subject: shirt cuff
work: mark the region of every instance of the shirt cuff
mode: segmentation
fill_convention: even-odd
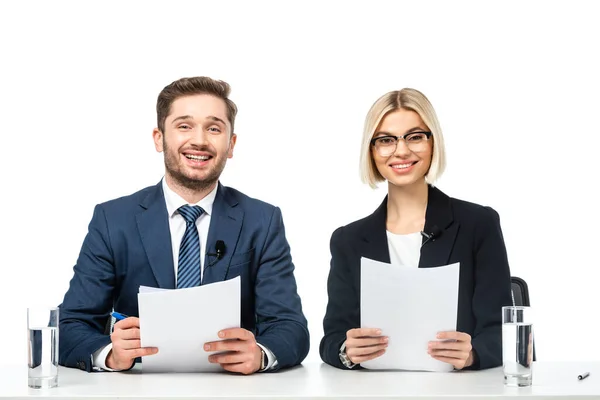
[[[276,367],[278,364],[278,362],[275,356],[269,349],[257,342],[257,344],[265,353],[267,357],[268,362],[266,368],[262,371],[267,371],[271,369]]]
[[[109,344],[101,348],[92,354],[92,366],[95,371],[101,371],[101,370],[114,372],[121,370],[112,369],[106,366],[106,360],[109,354],[112,349],[112,343]]]

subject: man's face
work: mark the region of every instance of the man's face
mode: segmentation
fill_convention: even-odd
[[[192,190],[211,188],[218,180],[225,166],[227,158],[232,158],[237,135],[231,133],[231,125],[227,117],[227,110],[225,102],[220,98],[206,94],[199,94],[177,98],[172,104],[170,112],[165,121],[164,133],[158,129],[154,129],[153,136],[156,150],[164,153],[166,173],[177,184]]]

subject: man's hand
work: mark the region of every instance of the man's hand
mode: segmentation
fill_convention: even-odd
[[[384,354],[388,345],[388,337],[381,336],[381,330],[376,328],[356,328],[347,331],[347,338],[345,342],[345,350],[348,357],[355,365],[378,357]]]
[[[209,362],[219,364],[227,371],[245,374],[252,374],[260,369],[262,356],[262,351],[256,342],[254,335],[250,331],[240,328],[233,328],[220,331],[217,336],[224,340],[205,343],[204,350],[208,352],[225,352],[221,354],[213,354],[209,356]]]
[[[139,318],[135,317],[129,317],[118,322],[114,326],[113,333],[111,334],[112,348],[106,359],[106,367],[116,370],[124,370],[128,369],[133,365],[135,358],[139,357],[152,355],[157,353],[159,349],[152,347],[141,348],[140,339]]]
[[[439,332],[437,335],[437,339],[441,339],[443,341],[429,341],[428,352],[433,358],[453,365],[457,369],[462,369],[471,366],[474,361],[470,335],[462,332],[451,331]]]

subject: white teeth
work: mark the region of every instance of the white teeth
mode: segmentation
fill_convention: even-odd
[[[408,163],[410,164],[397,164],[392,166],[392,168],[399,169],[404,169],[408,168],[414,164],[412,163]]]
[[[208,160],[209,158],[209,156],[202,156],[188,155],[184,155],[189,159],[201,161]]]

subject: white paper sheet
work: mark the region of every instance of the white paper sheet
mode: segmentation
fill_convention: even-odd
[[[157,288],[140,287],[138,295],[141,343],[142,347],[158,347],[158,354],[143,357],[142,372],[201,372],[222,371],[222,366],[209,363],[208,356],[215,353],[208,353],[202,348],[206,342],[219,340],[217,332],[223,329],[240,327],[241,313],[241,283],[240,276],[230,280],[191,288],[168,290],[152,290]]]
[[[173,290],[174,289],[157,288],[140,285],[139,289],[139,293],[149,293],[156,292]]]
[[[453,365],[433,359],[427,352],[429,341],[436,340],[436,334],[440,331],[456,331],[459,276],[460,267],[458,263],[440,267],[428,268],[414,268],[384,263],[362,257],[361,262],[361,328],[380,328],[383,335],[389,337],[388,347],[383,355],[373,360],[361,363],[363,367],[370,369],[392,369],[434,371],[452,371]]]

